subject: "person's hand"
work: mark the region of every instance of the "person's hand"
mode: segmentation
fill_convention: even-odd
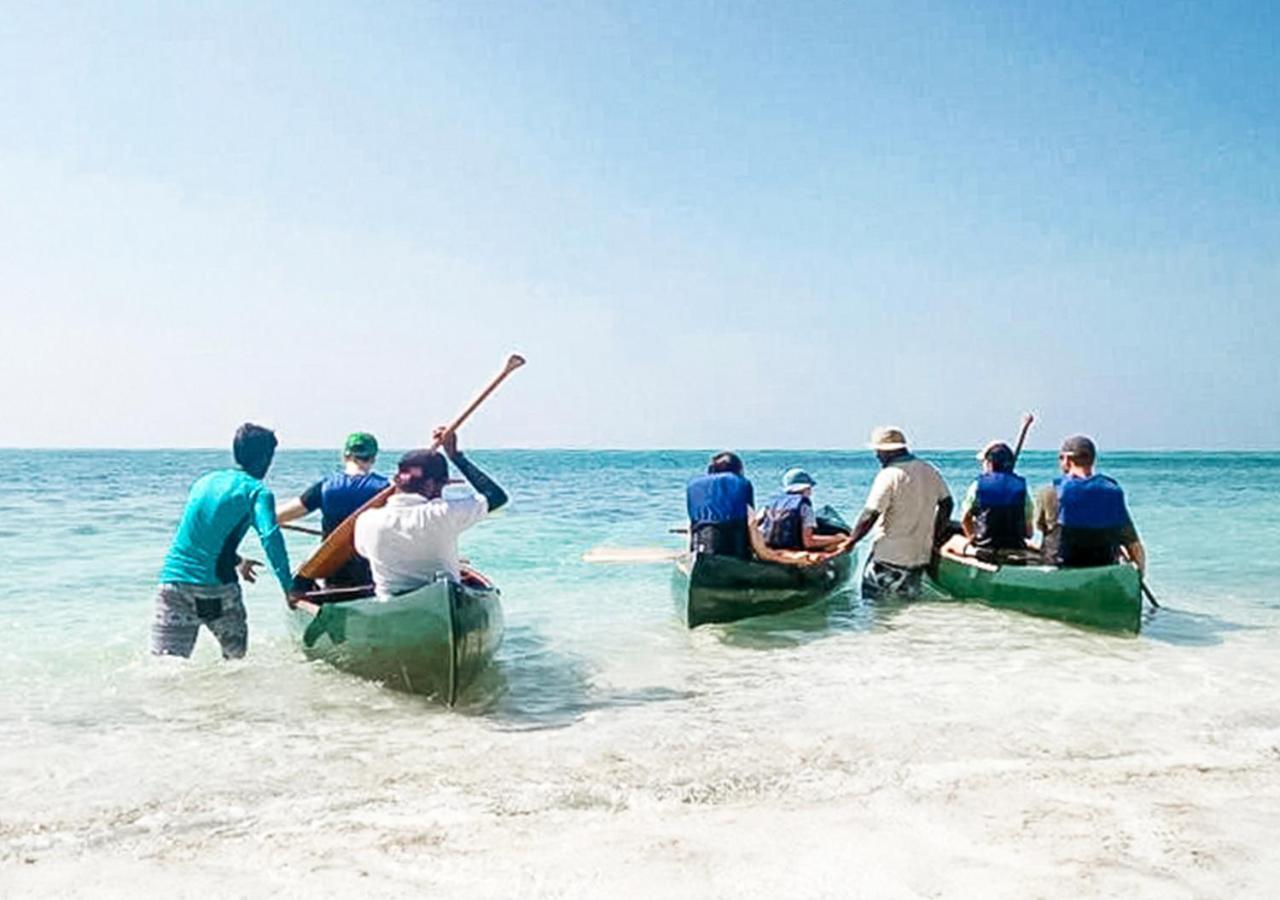
[[[290,609],[295,609],[299,601],[305,598],[304,593],[296,590],[285,591],[286,603]]]
[[[447,426],[438,426],[433,433],[433,440],[439,443],[443,451],[447,457],[452,459],[458,452],[456,431],[449,431]]]
[[[237,570],[241,578],[250,583],[255,583],[257,579],[255,568],[264,565],[259,561],[246,558],[242,558],[238,564]]]

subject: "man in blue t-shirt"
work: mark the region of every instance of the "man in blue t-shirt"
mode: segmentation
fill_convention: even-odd
[[[262,481],[273,459],[277,442],[273,431],[247,422],[236,431],[232,449],[238,468],[218,470],[204,475],[192,485],[187,504],[162,569],[152,628],[152,654],[190,657],[202,622],[218,638],[224,658],[241,658],[247,649],[247,625],[238,576],[255,582],[254,567],[262,564],[239,557],[237,549],[250,526],[255,529],[287,600],[293,587],[287,553],[276,519],[274,496]]]
[[[343,469],[315,482],[298,497],[279,507],[276,511],[278,522],[286,523],[320,509],[322,515],[321,530],[325,537],[377,494],[389,486],[388,479],[372,471],[379,450],[376,438],[368,432],[354,432],[348,436],[344,446]],[[325,581],[327,587],[361,586],[372,583],[368,562],[360,556],[354,556],[339,571]]]

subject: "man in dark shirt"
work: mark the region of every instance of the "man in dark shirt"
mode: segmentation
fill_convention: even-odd
[[[300,496],[277,509],[277,522],[286,523],[320,509],[322,516],[321,531],[326,536],[373,497],[389,485],[388,479],[372,471],[378,452],[378,444],[374,435],[364,432],[355,432],[348,436],[344,446],[343,469],[311,485]],[[372,583],[368,563],[361,557],[356,556],[325,582],[328,587],[365,585]]]

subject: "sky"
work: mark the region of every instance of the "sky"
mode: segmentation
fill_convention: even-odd
[[[873,425],[898,424],[921,447],[967,447],[1012,434],[1024,409],[1039,414],[1028,446],[1045,447],[1082,430],[1105,448],[1280,448],[1280,5],[1261,3],[901,3],[6,3],[0,33],[0,446],[221,447],[245,419],[275,427],[283,447],[337,447],[348,430],[369,429],[388,447],[418,445],[462,407],[514,351],[530,360],[467,424],[464,447],[863,447]]]

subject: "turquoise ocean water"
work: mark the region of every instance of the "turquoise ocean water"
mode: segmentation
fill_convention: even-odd
[[[0,882],[20,893],[126,893],[141,877],[158,892],[224,886],[243,893],[375,889],[410,895],[429,885],[463,895],[592,894],[604,888],[664,896],[835,892],[836,883],[883,895],[924,896],[995,885],[1012,895],[1077,896],[1080,889],[1156,896],[1248,894],[1278,874],[1263,837],[1280,825],[1280,454],[1108,453],[1101,468],[1122,482],[1151,559],[1150,582],[1166,608],[1148,616],[1140,637],[1115,637],[962,604],[871,607],[852,589],[797,613],[689,633],[678,618],[666,565],[588,566],[580,558],[591,547],[680,546],[683,482],[705,463],[705,452],[474,451],[473,457],[513,496],[510,508],[465,535],[462,551],[503,589],[508,631],[496,667],[456,713],[304,661],[287,639],[280,594],[269,574],[247,590],[251,652],[243,664],[222,664],[207,633],[191,663],[149,659],[145,647],[156,575],[191,480],[228,460],[224,451],[9,451],[0,451],[0,557],[7,582],[0,604],[5,639],[0,646]],[[819,482],[817,498],[855,515],[877,468],[869,452],[763,451],[743,454],[761,496],[790,464],[804,464]],[[335,463],[331,452],[282,451],[267,479],[280,498],[293,496]],[[975,471],[971,452],[920,453],[941,467],[957,497]],[[1053,454],[1027,452],[1019,468],[1036,485],[1053,476]],[[295,567],[314,539],[288,535]]]

